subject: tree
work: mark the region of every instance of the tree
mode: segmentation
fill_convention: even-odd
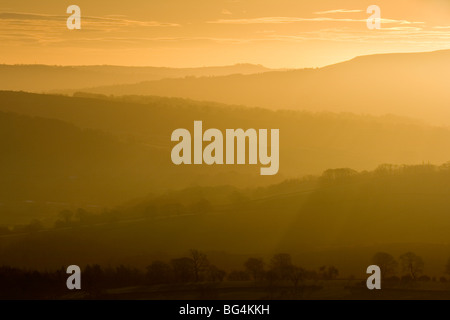
[[[411,252],[408,252],[400,256],[400,259],[403,272],[407,273],[411,276],[413,280],[416,280],[421,273],[423,272],[424,264],[422,258]]]
[[[167,203],[162,206],[161,208],[161,212],[168,217],[173,216],[178,216],[185,213],[186,209],[184,205],[178,202],[173,202],[175,203],[170,202],[172,203]]]
[[[73,215],[73,212],[70,210],[64,210],[59,213],[59,217],[66,223],[64,224],[69,224]]]
[[[382,280],[387,278],[395,275],[397,270],[398,264],[394,257],[391,255],[387,253],[383,252],[378,252],[373,256],[372,260],[373,264],[378,266],[380,268]]]
[[[319,268],[319,269],[321,277],[326,280],[332,280],[336,279],[339,274],[339,270],[335,267],[333,266],[323,266]]]
[[[250,275],[245,271],[232,270],[228,275],[228,281],[246,281],[250,280]]]
[[[147,267],[147,278],[150,284],[169,283],[172,277],[172,270],[170,266],[166,263],[161,261],[153,261],[152,264]]]
[[[26,231],[32,233],[37,232],[43,229],[43,227],[41,221],[37,219],[33,219],[25,228]]]
[[[89,215],[89,212],[82,208],[78,208],[75,214],[75,218],[82,224],[84,224],[86,221]]]
[[[304,269],[300,267],[296,266],[292,266],[290,269],[289,276],[290,281],[293,283],[295,291],[296,289],[297,291],[298,285],[299,283],[305,279],[306,273]]]
[[[246,271],[251,274],[253,278],[255,281],[260,280],[261,280],[264,274],[264,262],[262,259],[258,258],[249,258],[244,264]]]
[[[449,258],[446,265],[445,269],[445,273],[450,275],[450,258]]]
[[[213,265],[211,265],[206,269],[207,279],[208,281],[217,282],[222,282],[226,275],[226,272],[220,269]]]
[[[204,215],[210,212],[212,209],[213,208],[211,203],[207,199],[201,198],[201,199],[190,206],[190,208],[191,212],[195,214]]]
[[[340,168],[336,169],[329,169],[323,172],[322,176],[320,177],[320,181],[323,183],[344,182],[347,181],[352,177],[357,176],[358,172],[352,169],[348,168]]]
[[[193,249],[190,251],[193,262],[193,266],[194,276],[195,282],[198,282],[200,279],[201,273],[208,269],[209,263],[206,254],[202,253],[197,250]]]
[[[175,280],[179,282],[189,282],[193,280],[194,280],[194,264],[193,259],[185,257],[181,258],[179,258],[171,260],[171,263],[174,274]]]
[[[104,272],[100,266],[96,264],[94,265],[87,265],[83,271],[82,274],[82,283],[85,289],[89,292],[94,293],[98,293],[100,292],[105,279],[104,278]]]
[[[271,268],[278,276],[281,280],[288,280],[291,269],[293,265],[292,263],[291,254],[281,253],[280,254],[276,254],[272,257],[271,262]]]

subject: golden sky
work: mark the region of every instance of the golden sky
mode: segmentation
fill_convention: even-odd
[[[351,58],[358,55],[389,52],[427,51],[450,48],[450,0],[317,0],[313,1],[291,0],[133,0],[123,1],[101,0],[28,0],[24,1],[2,0],[0,4],[0,63],[14,64],[37,63],[41,64],[78,65],[102,64],[183,67],[252,63],[279,68],[318,67]],[[73,3],[81,7],[82,30],[68,30],[66,26],[66,8]],[[381,8],[382,30],[369,30],[366,25],[367,7],[374,4]]]

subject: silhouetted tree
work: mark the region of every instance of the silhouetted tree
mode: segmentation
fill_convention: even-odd
[[[194,272],[194,263],[193,259],[185,257],[181,258],[179,258],[171,260],[171,263],[174,274],[175,280],[178,282],[187,282],[194,281],[195,277]]]
[[[299,283],[303,281],[305,278],[306,273],[304,269],[300,267],[294,265],[290,267],[288,278],[293,283],[295,291],[296,290],[297,290]]]
[[[140,276],[140,272],[136,268],[132,268],[124,266],[125,265],[121,265],[116,268],[114,275],[114,280],[110,282],[113,282],[115,286],[125,286],[138,285],[141,279]]]
[[[250,280],[250,276],[248,272],[243,271],[233,270],[228,275],[228,277],[227,277],[229,281],[246,281]]]
[[[395,275],[397,270],[398,264],[394,257],[391,255],[387,253],[383,252],[378,252],[373,256],[372,260],[373,264],[379,266],[381,273],[382,280],[391,277]]]
[[[207,281],[218,282],[222,282],[226,275],[226,272],[220,269],[213,265],[209,265],[207,268],[206,273],[206,277]]]
[[[28,232],[32,233],[37,232],[43,229],[42,223],[38,219],[34,219],[26,226],[25,227],[25,231]]]
[[[271,262],[271,270],[272,270],[278,275],[279,279],[283,280],[287,280],[289,279],[289,275],[291,271],[292,265],[293,267],[292,260],[290,254],[282,253],[278,254],[276,254],[272,257]]]
[[[150,284],[154,284],[167,283],[171,282],[171,280],[173,272],[171,267],[167,263],[160,261],[153,261],[152,264],[147,267],[147,273],[146,275],[148,280]]]
[[[264,262],[262,259],[258,258],[249,258],[244,264],[245,268],[248,273],[252,275],[253,279],[256,281],[261,280],[264,274]]]
[[[319,268],[319,272],[322,279],[327,280],[332,280],[336,279],[339,274],[339,270],[336,267],[332,266],[323,266]]]
[[[400,259],[403,272],[407,273],[411,276],[413,280],[416,280],[421,273],[423,272],[424,264],[422,258],[411,252],[408,252],[400,256]]]
[[[82,224],[86,223],[89,215],[89,211],[88,213],[85,209],[80,208],[76,210],[75,217],[81,224]]]
[[[104,284],[104,272],[100,266],[96,264],[94,265],[87,265],[84,269],[82,273],[82,279],[83,287],[88,291],[95,294],[101,293],[100,292]]]
[[[202,253],[197,250],[193,249],[189,252],[191,253],[191,257],[193,261],[193,264],[194,278],[197,283],[200,279],[201,273],[205,271],[208,268],[209,264],[206,254]]]
[[[319,180],[323,183],[344,182],[348,180],[352,177],[357,175],[359,173],[358,172],[352,169],[348,168],[340,168],[336,169],[329,169],[324,172]]]
[[[73,218],[73,212],[70,210],[64,210],[60,212],[58,216],[62,219],[65,224],[69,224],[71,221],[72,216]]]

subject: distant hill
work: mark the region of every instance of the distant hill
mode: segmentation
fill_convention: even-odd
[[[449,92],[450,74],[450,49],[436,52],[383,54],[358,57],[349,61],[317,69],[308,69],[270,72],[248,75],[233,75],[218,77],[205,77],[182,79],[168,79],[125,85],[110,86],[87,89],[82,91],[111,95],[155,95],[214,101],[225,103],[264,107],[274,109],[291,109],[316,111],[349,112],[378,115],[395,114],[417,118],[437,124],[450,125],[450,96]]]
[[[97,130],[79,128],[69,123],[58,120],[0,112],[0,148],[2,152],[0,159],[0,224],[5,223],[29,222],[33,218],[54,217],[58,210],[75,207],[93,207],[97,210],[121,204],[131,199],[153,193],[158,193],[168,189],[179,189],[195,183],[201,185],[234,184],[243,186],[259,183],[253,178],[258,174],[245,167],[232,169],[224,167],[206,168],[200,172],[198,167],[177,168],[170,162],[170,149],[123,139]]]
[[[382,163],[410,164],[423,162],[442,163],[450,160],[450,130],[425,125],[415,121],[392,116],[378,117],[347,114],[315,113],[292,111],[274,111],[258,108],[250,108],[192,101],[172,98],[144,97],[128,97],[116,98],[70,97],[13,92],[0,92],[0,111],[20,113],[25,115],[56,119],[71,123],[79,127],[104,131],[114,135],[119,139],[154,148],[164,155],[163,159],[170,164],[170,149],[174,145],[170,140],[171,133],[178,128],[186,128],[193,131],[193,120],[202,120],[205,128],[217,128],[223,130],[231,128],[280,128],[280,168],[279,175],[284,177],[308,174],[319,174],[328,168],[339,167],[350,167],[360,170],[372,169]],[[259,176],[259,166],[228,166],[181,166],[174,169],[180,174],[191,170],[207,177],[211,171],[231,171],[240,172],[247,171]],[[268,181],[275,177],[258,177],[257,180]]]
[[[0,90],[7,90],[37,92],[44,92],[67,89],[74,89],[87,87],[135,83],[143,81],[156,80],[167,78],[177,78],[197,76],[220,76],[234,74],[247,74],[267,72],[271,70],[260,65],[246,64],[237,64],[230,66],[187,68],[141,67],[110,66],[106,65],[94,66],[60,66],[38,65],[0,65]]]
[[[11,92],[0,92],[0,146],[3,155],[0,159],[0,212],[10,215],[14,212],[28,212],[30,216],[39,212],[48,212],[46,203],[63,203],[67,206],[87,205],[106,206],[121,204],[125,201],[151,193],[159,193],[169,189],[178,189],[190,186],[210,186],[229,185],[241,188],[268,185],[289,178],[312,174],[317,175],[330,168],[349,167],[359,170],[370,170],[382,163],[409,164],[426,162],[443,163],[450,159],[450,130],[426,125],[416,121],[392,116],[378,117],[347,114],[315,113],[292,111],[274,111],[257,108],[249,108],[171,98],[147,97],[123,97],[119,98],[93,97],[81,94],[77,97]],[[193,130],[193,121],[203,120],[204,128],[217,128],[223,130],[230,128],[280,128],[280,170],[276,176],[259,176],[260,165],[174,166],[169,158],[173,144],[170,140],[171,133],[178,128]]]
[[[52,202],[69,203],[73,202],[97,205],[112,204],[114,198],[124,201],[133,196],[142,189],[141,179],[146,178],[147,189],[153,179],[150,175],[152,166],[159,165],[158,152],[151,148],[143,148],[137,145],[118,141],[116,137],[97,131],[80,129],[71,124],[56,120],[25,116],[9,113],[0,112],[0,146],[2,153],[0,160],[0,198],[2,217],[16,211],[8,205],[20,203],[30,207],[27,211],[33,211],[32,207],[39,207],[39,203]]]

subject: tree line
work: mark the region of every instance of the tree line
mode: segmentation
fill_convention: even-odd
[[[225,271],[210,262],[206,254],[193,248],[186,256],[172,259],[167,261],[154,260],[144,269],[121,265],[115,267],[92,264],[86,265],[82,270],[82,297],[88,299],[102,298],[107,290],[128,287],[154,286],[157,288],[162,285],[172,285],[175,291],[187,285],[197,285],[199,289],[203,284],[217,284],[221,282],[245,282],[247,287],[255,287],[267,292],[272,299],[278,293],[280,288],[288,289],[290,296],[302,297],[303,293],[308,290],[321,290],[324,283],[333,280],[355,280],[354,284],[359,283],[353,276],[344,279],[339,278],[340,272],[334,265],[325,265],[314,270],[310,270],[293,263],[291,255],[287,253],[276,253],[266,262],[263,258],[251,257],[245,260],[241,269]],[[15,268],[3,265],[0,269],[0,299],[56,299],[68,297],[73,293],[66,288],[66,281],[68,275],[63,267],[55,271],[40,271]],[[390,254],[385,252],[377,252],[372,258],[372,263],[380,267],[384,288],[400,283],[410,283],[422,281],[438,281],[435,277],[431,278],[424,274],[424,259],[412,252],[407,252],[399,256],[398,260]],[[445,273],[450,275],[450,258],[445,267]],[[447,282],[447,278],[441,276],[439,282]]]

